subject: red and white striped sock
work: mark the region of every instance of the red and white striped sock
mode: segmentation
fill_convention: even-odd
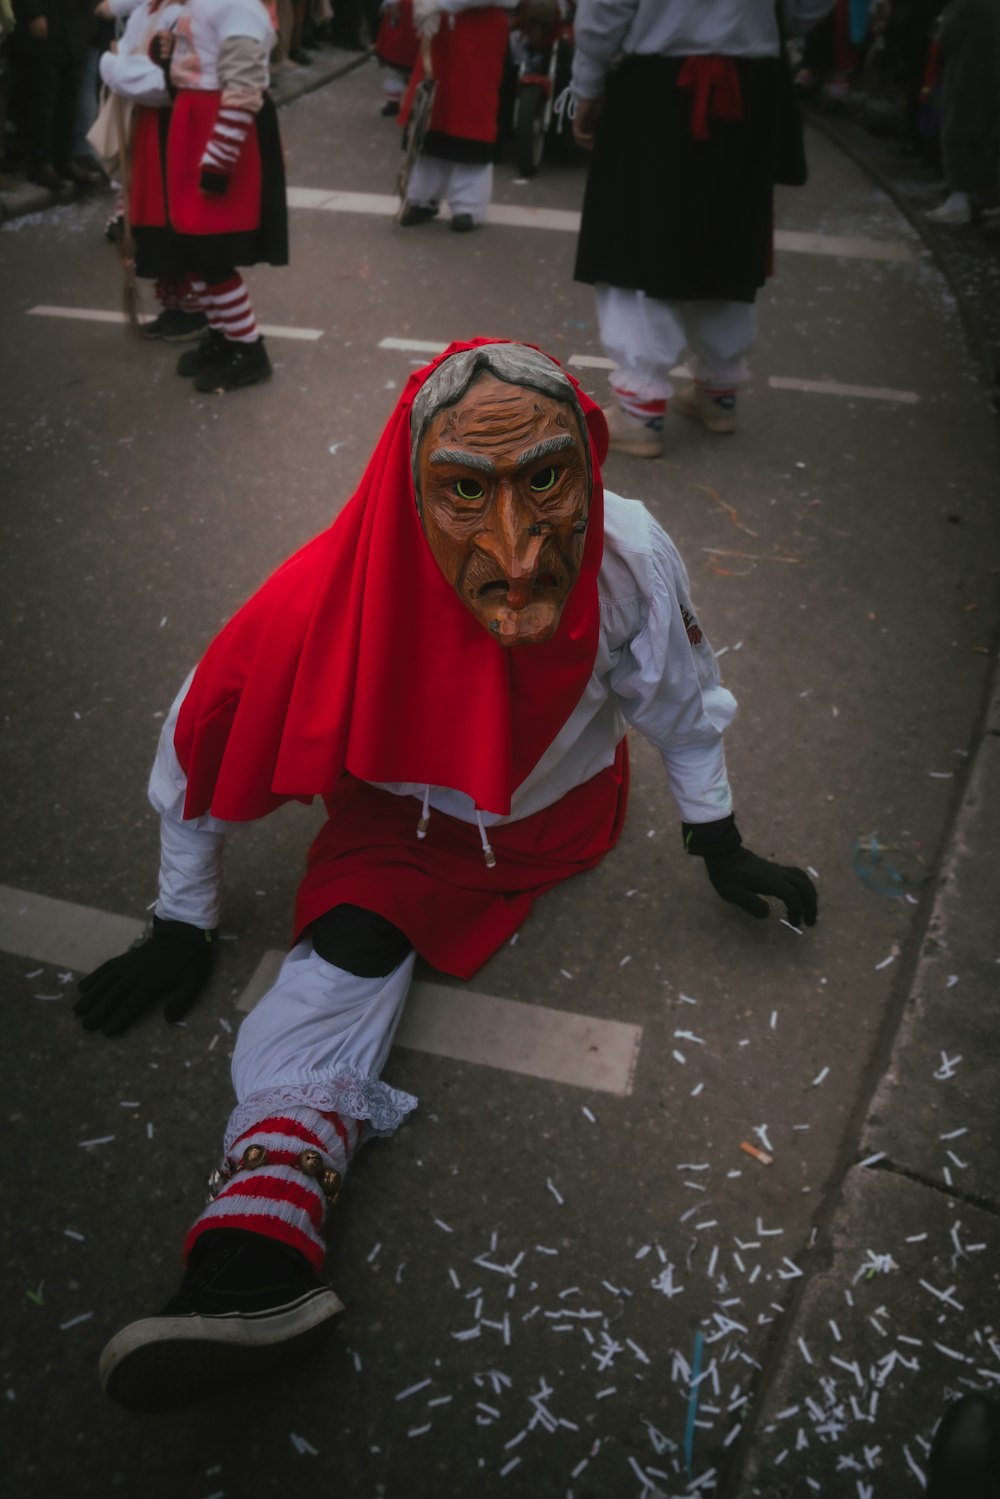
[[[298,1168],[300,1154],[307,1150],[319,1152],[324,1166],[344,1176],[360,1141],[363,1124],[334,1113],[322,1113],[302,1105],[267,1115],[240,1135],[229,1151],[228,1164],[234,1173],[189,1230],[184,1247],[188,1256],[203,1232],[219,1228],[242,1229],[282,1242],[304,1255],[318,1272],[326,1251],[322,1234],[327,1202],[319,1180]],[[258,1146],[266,1153],[260,1165],[238,1169],[249,1148]]]
[[[156,280],[154,287],[155,295],[165,310],[180,310],[188,312],[201,310],[200,300],[191,293],[191,278],[187,276],[178,278]]]
[[[649,428],[658,433],[662,428],[663,419],[667,408],[667,398],[660,398],[649,400],[638,396],[634,393],[616,387],[615,392],[618,402],[624,413],[635,423]]]
[[[231,277],[208,288],[208,294],[211,298],[214,317],[210,317],[211,325],[220,329],[229,340],[241,342],[254,342],[260,337],[246,285],[239,273],[234,273]]]
[[[196,300],[196,307],[205,314],[210,328],[221,332],[221,323],[215,311],[212,296],[206,282],[202,278],[193,274],[188,278],[192,297]]]

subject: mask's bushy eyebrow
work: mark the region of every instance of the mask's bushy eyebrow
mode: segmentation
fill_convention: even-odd
[[[428,462],[432,464],[451,464],[470,468],[491,474],[496,472],[493,462],[487,456],[451,448],[441,448],[433,451],[428,455]]]
[[[569,447],[575,447],[576,441],[572,434],[567,433],[543,440],[518,455],[514,461],[519,465],[526,465]]]

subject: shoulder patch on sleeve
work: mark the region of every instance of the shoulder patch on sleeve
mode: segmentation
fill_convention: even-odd
[[[695,616],[690,608],[680,603],[680,609],[689,641],[693,647],[701,643],[703,635]]]

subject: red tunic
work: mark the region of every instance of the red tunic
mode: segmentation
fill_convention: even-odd
[[[497,140],[499,90],[509,38],[509,11],[494,7],[486,7],[443,16],[431,49],[433,74],[439,83],[429,129],[430,135],[491,144]],[[424,76],[422,58],[418,55],[399,116],[401,126],[407,123],[416,86]]]
[[[414,25],[412,0],[395,0],[382,13],[374,48],[376,57],[383,64],[403,72],[409,72],[415,62],[419,46],[419,39]]]

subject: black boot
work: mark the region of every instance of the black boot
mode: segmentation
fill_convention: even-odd
[[[1000,1499],[1000,1403],[982,1394],[973,1393],[962,1397],[947,1409],[934,1437],[928,1462],[928,1482],[925,1499]]]
[[[180,356],[176,369],[177,375],[190,378],[195,377],[222,359],[225,353],[227,342],[224,334],[218,329],[209,328],[199,342],[195,349],[187,351]]]
[[[182,308],[169,308],[160,312],[157,317],[143,324],[141,329],[142,335],[146,339],[177,343],[190,341],[199,337],[206,332],[208,326],[205,314],[198,311],[189,311]]]
[[[271,379],[272,367],[266,350],[264,337],[260,335],[254,342],[242,342],[227,339],[218,359],[214,360],[195,375],[195,389],[204,393],[225,393]]]
[[[167,1411],[187,1406],[241,1378],[259,1376],[262,1371],[322,1340],[344,1308],[330,1287],[320,1282],[305,1257],[273,1239],[238,1229],[217,1229],[204,1232],[197,1242],[179,1290],[158,1315],[127,1325],[108,1342],[99,1361],[99,1376],[106,1393],[126,1408],[143,1411]]]

